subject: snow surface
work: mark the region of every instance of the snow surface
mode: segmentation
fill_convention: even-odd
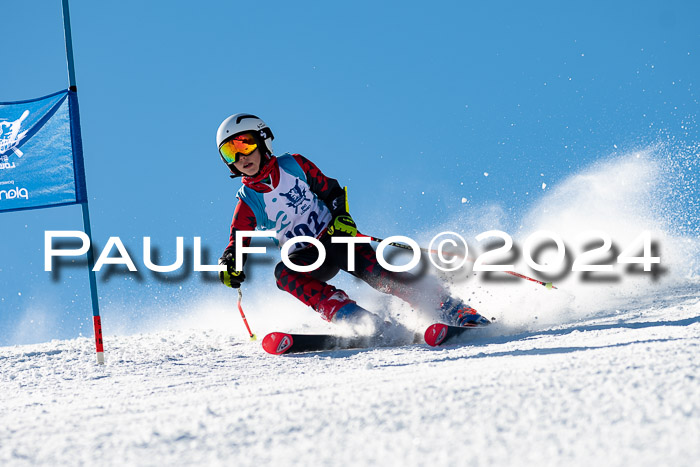
[[[625,248],[644,230],[651,230],[663,262],[657,275],[616,268],[616,276],[583,281],[577,273],[556,277],[557,291],[508,277],[484,284],[472,276],[449,277],[451,291],[497,323],[442,349],[410,344],[411,332],[393,332],[390,346],[277,357],[264,353],[258,342],[249,342],[228,290],[206,290],[206,297],[194,297],[192,303],[156,303],[137,307],[142,319],[122,322],[113,307],[104,313],[106,365],[96,366],[92,337],[0,348],[0,465],[272,465],[530,465],[667,466],[700,465],[700,250],[697,203],[696,152],[679,159],[652,157],[645,151],[600,164],[548,188],[510,232],[520,244],[531,232],[547,228],[570,240],[588,229],[608,232],[618,247]],[[331,328],[301,304],[273,287],[245,286],[244,307],[252,328],[261,337],[270,331],[323,332]],[[409,329],[423,330],[430,321],[397,301],[340,276],[333,280],[367,308],[384,311]],[[470,209],[424,235],[471,226],[478,232],[509,225],[507,211],[499,205]]]
[[[217,331],[167,331],[108,339],[106,365],[97,367],[90,339],[84,338],[33,345],[0,348],[0,465],[54,464],[159,465],[164,464],[271,465],[592,465],[696,465],[700,456],[700,295],[696,284],[673,290],[671,296],[567,324],[526,331],[496,326],[444,348],[433,349],[423,344],[276,357],[264,353],[259,344]]]

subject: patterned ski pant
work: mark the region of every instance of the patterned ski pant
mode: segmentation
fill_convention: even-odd
[[[278,288],[291,294],[302,302],[318,311],[318,305],[339,290],[326,282],[331,279],[341,270],[346,271],[365,282],[378,291],[394,295],[417,308],[424,306],[426,292],[424,282],[418,287],[419,278],[415,275],[403,272],[392,272],[385,269],[377,262],[375,250],[368,243],[356,244],[354,247],[355,271],[348,271],[348,244],[331,243],[330,236],[324,234],[320,239],[326,251],[326,259],[320,267],[311,272],[295,272],[281,262],[274,268]],[[318,259],[318,249],[312,245],[289,254],[289,259],[296,265],[311,265]],[[429,282],[428,295],[434,297],[433,306],[440,307],[439,301],[450,295],[436,280]]]

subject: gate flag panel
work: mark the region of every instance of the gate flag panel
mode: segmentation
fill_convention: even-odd
[[[65,90],[41,98],[18,102],[0,103],[0,212],[41,208],[82,203],[86,201],[86,193],[82,145],[76,127],[79,123],[76,92]]]

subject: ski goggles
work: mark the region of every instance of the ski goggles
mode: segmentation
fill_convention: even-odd
[[[238,162],[240,155],[249,155],[258,147],[256,138],[251,134],[240,134],[227,140],[220,146],[219,151],[221,155],[227,164]]]

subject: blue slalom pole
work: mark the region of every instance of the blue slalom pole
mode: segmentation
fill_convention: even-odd
[[[64,25],[64,31],[69,77],[69,89],[74,92],[77,91],[76,85],[73,52],[72,40],[69,11],[68,0],[62,0],[63,19]]]
[[[81,171],[79,179],[85,180],[84,167],[82,159],[82,141],[77,96],[77,88],[76,83],[69,9],[68,0],[62,0],[62,5],[65,41],[69,79],[69,91],[74,93],[71,100],[71,122],[75,122],[71,126],[73,145],[74,151],[80,151],[76,170]],[[84,230],[90,241],[91,246],[87,252],[87,258],[93,315],[97,360],[98,364],[104,364],[104,353],[102,332],[96,276],[94,270],[95,261],[92,246],[92,236],[86,187],[82,185],[80,193]]]

